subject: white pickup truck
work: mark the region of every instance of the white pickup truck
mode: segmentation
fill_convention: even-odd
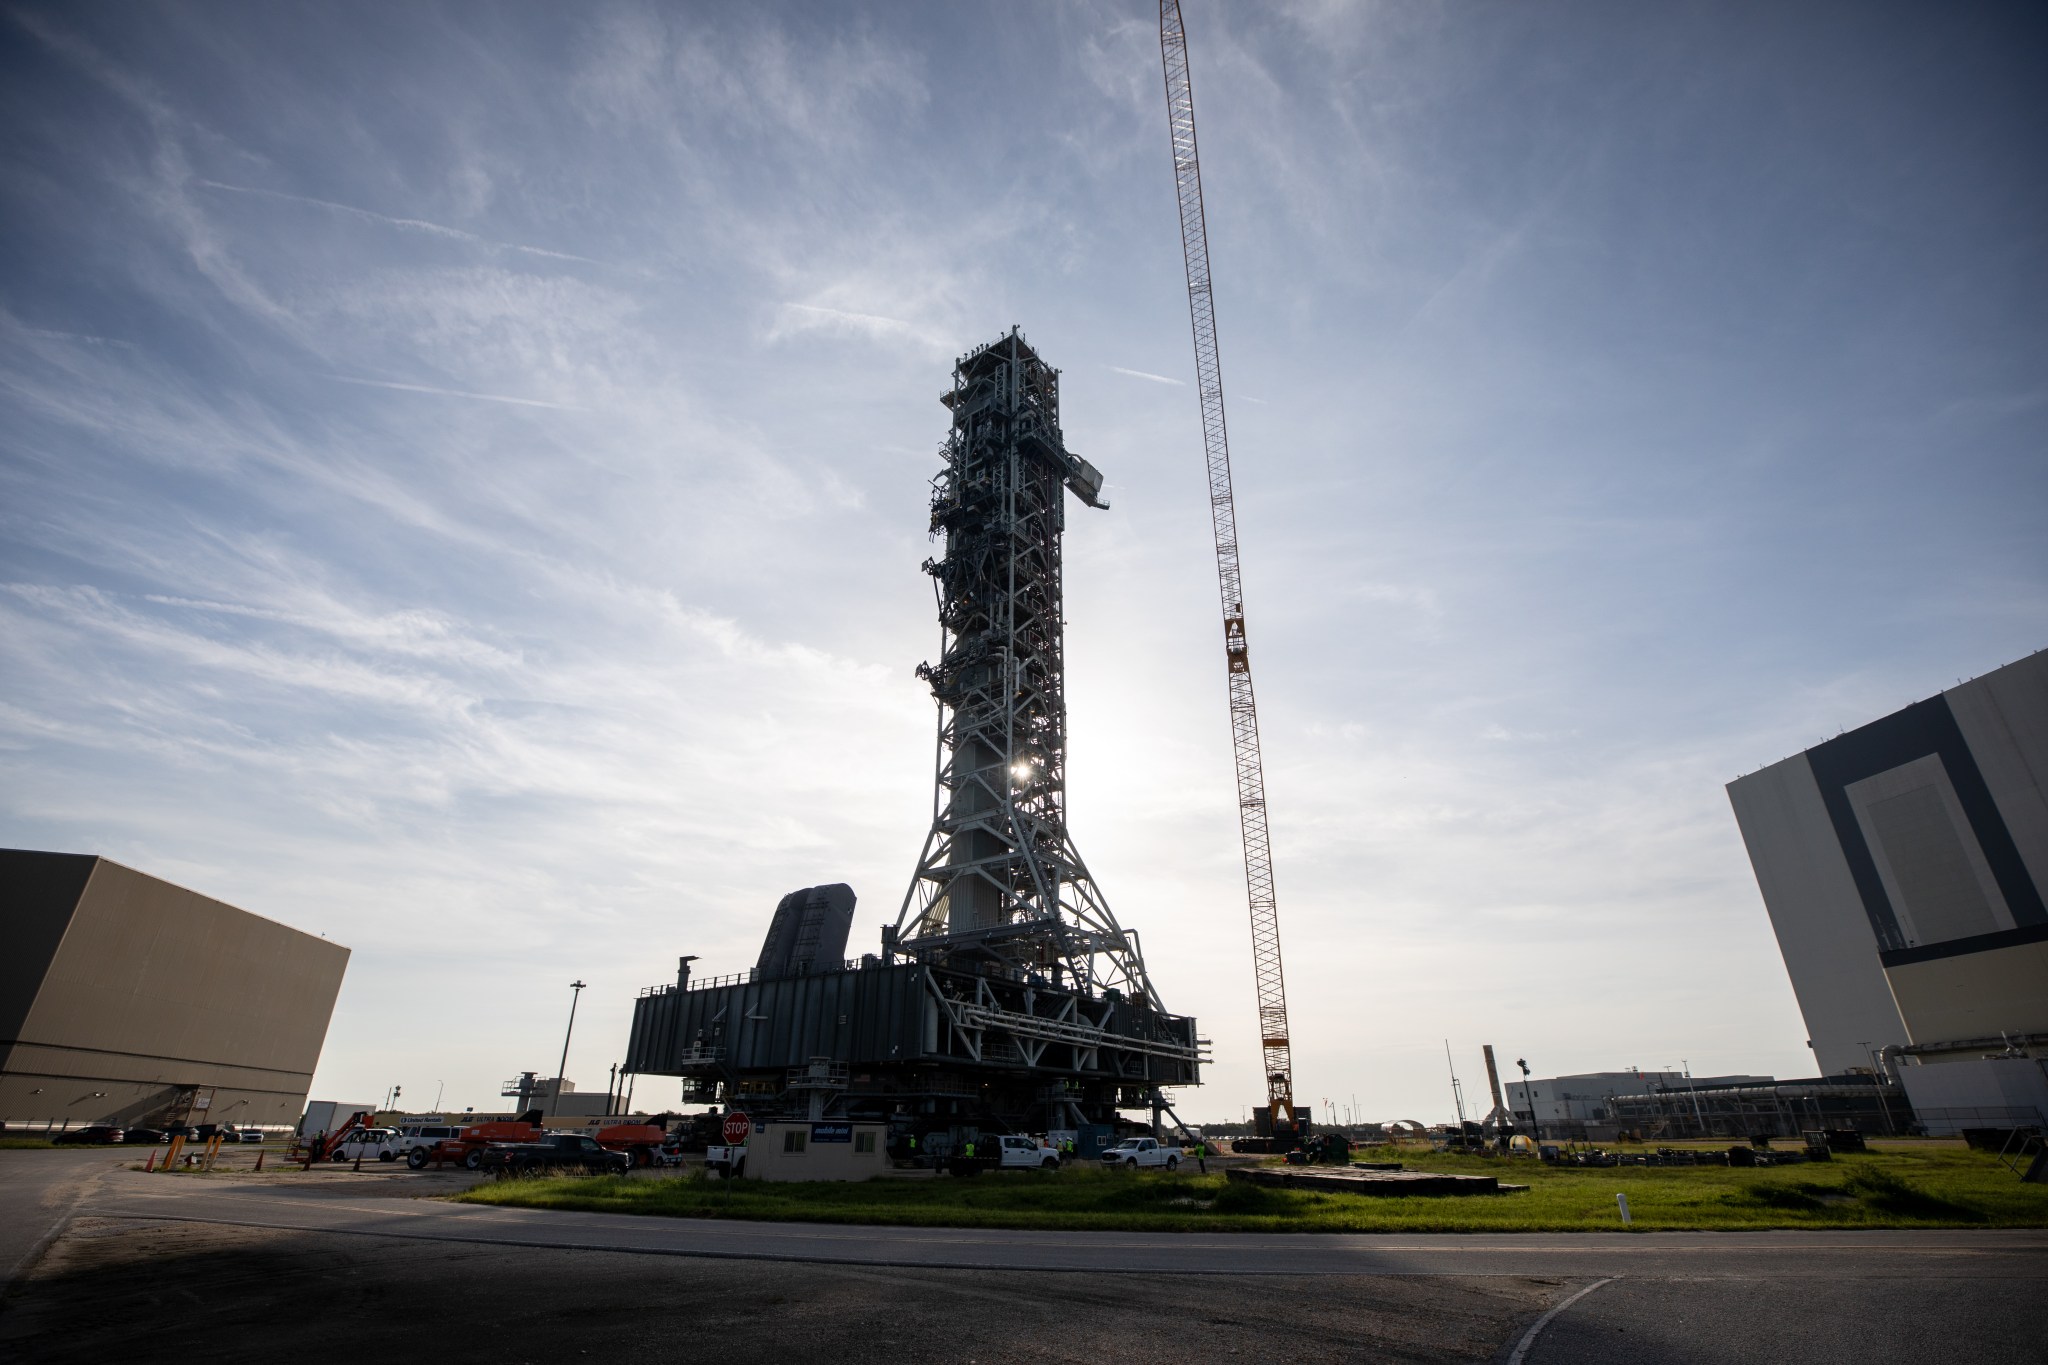
[[[999,1167],[1004,1168],[1018,1168],[1056,1170],[1060,1165],[1060,1155],[1046,1140],[1028,1136],[1004,1135],[999,1138]]]
[[[1112,1167],[1177,1169],[1181,1155],[1179,1147],[1161,1145],[1152,1137],[1132,1137],[1101,1153],[1101,1159],[1106,1166]]]

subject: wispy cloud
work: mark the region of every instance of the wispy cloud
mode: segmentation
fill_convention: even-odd
[[[427,385],[336,375],[329,375],[330,379],[341,383],[400,391],[470,399],[546,409],[573,411],[588,411],[581,406],[552,401],[445,388]]]
[[[1438,596],[1434,589],[1423,585],[1373,582],[1358,584],[1348,589],[1348,594],[1358,599],[1408,607],[1431,616],[1441,616],[1442,609]]]
[[[607,264],[592,257],[490,238],[465,230],[416,218],[395,216],[323,199],[264,188],[238,185],[202,178],[193,182],[202,187],[223,192],[260,197],[314,207],[410,231],[552,259],[599,265]]]
[[[1115,373],[1164,385],[1185,387],[1185,380],[1115,365],[1109,365],[1108,369]]]
[[[786,303],[781,305],[766,338],[771,344],[797,336],[814,333],[855,337],[884,342],[909,342],[928,350],[946,350],[946,343],[928,329],[903,319],[812,304]]]
[[[63,341],[95,346],[111,346],[133,348],[133,343],[119,339],[96,335],[30,327],[23,327],[19,329],[26,334],[46,339]]]

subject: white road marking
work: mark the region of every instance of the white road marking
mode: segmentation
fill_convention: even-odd
[[[1507,1360],[1506,1365],[1522,1365],[1527,1354],[1543,1330],[1563,1311],[1597,1289],[1622,1277],[1616,1276],[1599,1280],[1585,1287],[1553,1307],[1541,1316],[1524,1335]]]

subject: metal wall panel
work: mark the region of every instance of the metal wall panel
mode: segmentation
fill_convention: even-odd
[[[1946,695],[1953,714],[2036,888],[2048,898],[2048,651],[2042,651],[1947,691]]]
[[[909,1061],[924,1055],[918,1041],[922,1030],[924,968],[910,963],[646,995],[636,1002],[626,1067],[637,1074],[683,1074],[680,1061],[701,1036],[706,1045],[722,1047],[726,1067],[740,1072],[794,1068],[822,1055],[860,1066]]]
[[[1864,1043],[1873,1049],[1909,1041],[1884,973],[1875,934],[1807,757],[1798,755],[1730,783],[1727,790],[1821,1071],[1831,1075],[1873,1064]]]
[[[33,1000],[13,1035],[0,1041],[0,1118],[144,1123],[197,1088],[213,1092],[207,1120],[288,1125],[297,1120],[322,1048],[350,950],[104,859],[92,858],[89,875],[68,911],[46,904],[29,917],[37,925],[65,918],[61,942],[50,956]],[[16,891],[40,887],[59,902],[71,896],[68,879],[13,879],[16,868],[49,868],[48,855],[9,852],[0,861]]]

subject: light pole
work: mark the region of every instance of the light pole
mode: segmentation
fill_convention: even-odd
[[[1688,1085],[1688,1090],[1695,1111],[1696,1121],[1699,1125],[1701,1138],[1709,1136],[1704,1120],[1696,1090],[1690,1072],[1689,1061],[1682,1058],[1681,1063]]]
[[[1540,1146],[1541,1142],[1540,1122],[1532,1087],[1530,1081],[1530,1068],[1525,1059],[1517,1059],[1516,1064],[1524,1076],[1524,1095],[1530,1106],[1531,1127],[1533,1140]]]
[[[1881,1050],[1872,1048],[1870,1040],[1865,1040],[1860,1043],[1868,1059],[1872,1062],[1871,1073],[1876,1100],[1888,1134],[1895,1135],[1886,1088],[1890,1082],[1883,1060]]]
[[[551,1111],[558,1109],[561,1096],[567,1055],[573,1030],[577,1002],[580,998],[580,992],[587,985],[579,979],[571,983],[572,991],[572,1003],[565,1035],[564,1045],[551,1098],[553,1102],[549,1107]]]

